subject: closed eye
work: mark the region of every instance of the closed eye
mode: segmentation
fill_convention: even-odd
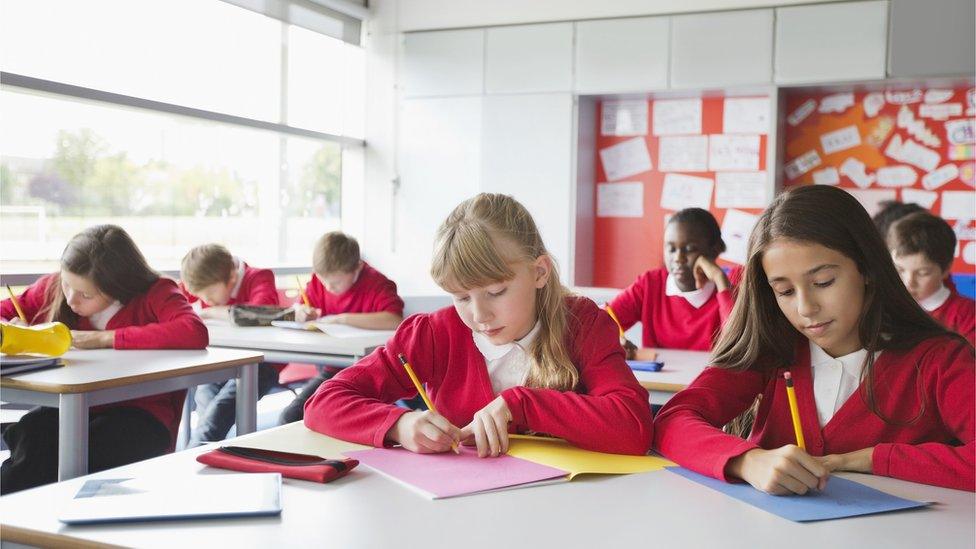
[[[815,283],[813,284],[817,287],[823,288],[831,286],[835,281],[837,279],[833,279],[823,282]]]
[[[490,297],[498,297],[506,293],[507,289],[508,288],[505,288],[501,290],[496,292],[489,292]]]

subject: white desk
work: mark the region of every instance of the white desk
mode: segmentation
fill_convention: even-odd
[[[383,548],[396,546],[438,548],[556,547],[563,549],[606,547],[764,547],[786,545],[791,549],[841,547],[929,548],[974,546],[975,494],[865,475],[842,475],[900,496],[934,500],[940,504],[925,509],[805,524],[792,523],[665,471],[631,475],[585,477],[566,483],[442,500],[430,501],[362,465],[344,478],[326,485],[284,479],[281,517],[68,527],[56,521],[57,509],[79,489],[82,478],[0,497],[0,536],[3,540],[34,544],[91,542],[139,547],[180,547],[191,541],[194,547],[292,547]],[[92,475],[113,478],[143,475],[225,474],[193,461],[203,447]],[[331,439],[309,432],[298,423],[233,439],[232,444],[271,447],[295,451],[337,447]]]
[[[635,371],[634,373],[640,383],[649,391],[651,404],[663,405],[677,392],[684,389],[689,384],[700,374],[709,363],[710,352],[667,349],[656,349],[658,355],[656,360],[664,362],[664,368],[659,372],[653,372]]]
[[[266,361],[283,363],[292,362],[309,363],[319,365],[348,366],[369,353],[377,347],[386,343],[389,332],[378,331],[376,335],[358,338],[340,338],[329,336],[321,332],[271,327],[239,327],[225,321],[216,321],[208,319],[206,323],[210,338],[210,346],[263,351]]]
[[[250,433],[256,429],[257,364],[263,360],[263,354],[251,351],[209,348],[204,350],[71,350],[63,357],[68,366],[0,378],[3,400],[7,402],[55,407],[59,408],[59,480],[70,479],[88,472],[88,427],[90,407],[188,388],[201,384],[238,378],[237,425],[241,433]],[[184,423],[188,420],[188,408],[184,405]]]

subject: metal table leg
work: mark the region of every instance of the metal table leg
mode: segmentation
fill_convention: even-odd
[[[237,380],[236,411],[237,436],[256,431],[257,379],[258,363],[243,365],[239,370]]]
[[[89,410],[86,393],[77,394],[61,394],[59,399],[58,468],[58,481],[66,480],[87,474],[88,470],[89,424],[88,420]]]

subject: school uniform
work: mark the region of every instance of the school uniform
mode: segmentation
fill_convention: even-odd
[[[581,378],[575,392],[512,385],[512,380],[524,380],[527,369],[507,375],[489,367],[490,362],[502,360],[504,366],[518,365],[523,359],[506,360],[478,344],[476,335],[464,324],[453,307],[408,317],[387,344],[322,385],[306,405],[305,424],[312,430],[354,442],[384,447],[388,430],[409,410],[395,406],[394,402],[417,393],[397,357],[400,352],[407,357],[440,414],[460,428],[470,423],[475,413],[501,395],[512,414],[509,432],[537,432],[559,437],[585,449],[622,454],[645,454],[651,441],[652,425],[648,396],[626,364],[614,322],[587,298],[569,297],[565,300],[569,324],[565,342]]]
[[[714,283],[709,281],[702,288],[683,293],[665,268],[659,268],[645,272],[609,304],[625,331],[638,322],[642,323],[642,347],[681,349],[706,351],[711,349],[713,337],[718,333],[730,314],[734,304],[735,286],[741,276],[741,268],[733,269],[729,274],[730,288],[724,291],[718,291]]]
[[[237,379],[231,379],[223,382],[217,382],[199,386],[194,393],[194,401],[198,416],[197,425],[192,431],[189,444],[190,447],[224,439],[236,420]],[[278,297],[274,275],[271,270],[251,267],[238,257],[233,258],[237,277],[235,285],[231,290],[227,306],[242,304],[278,306]],[[269,393],[278,384],[278,374],[285,365],[263,362],[258,365],[257,395],[259,399]],[[187,290],[181,281],[181,289],[191,303],[198,302],[201,308],[208,308],[209,306]]]
[[[305,290],[310,306],[321,310],[322,316],[350,313],[363,313],[386,312],[403,316],[404,301],[398,296],[396,284],[364,261],[357,279],[349,289],[341,294],[335,294],[328,291],[316,276],[312,276]],[[320,370],[320,374],[307,381],[298,393],[297,397],[284,409],[280,417],[280,422],[284,424],[302,420],[305,404],[323,382],[335,375],[338,369],[327,367]]]
[[[959,333],[968,339],[971,344],[976,345],[976,301],[960,294],[943,285],[942,288],[929,297],[919,303],[931,316],[948,328]]]
[[[89,469],[95,471],[153,457],[173,450],[186,391],[174,391],[125,401],[93,407],[90,414]],[[114,330],[114,348],[119,350],[136,349],[204,349],[208,343],[207,329],[182,295],[174,281],[161,277],[143,294],[136,296],[126,303],[115,303],[101,313],[89,318],[80,318],[73,330]],[[57,464],[57,410],[52,408],[36,408],[2,434],[11,450],[11,457],[0,467],[0,487],[6,493],[56,480]],[[55,275],[47,275],[40,279],[19,297],[22,309],[32,324],[42,322],[48,285],[57,281]],[[0,317],[11,318],[17,314],[9,298],[0,304]]]
[[[803,337],[797,344],[793,364],[770,372],[751,370],[738,372],[716,367],[707,368],[688,388],[675,395],[662,409],[655,420],[654,449],[685,467],[726,481],[725,468],[730,460],[754,448],[774,449],[796,442],[783,374],[787,369],[792,373],[807,452],[815,456],[847,453],[874,446],[872,473],[916,482],[972,491],[976,488],[974,456],[976,449],[976,396],[976,371],[972,347],[957,339],[941,336],[928,339],[908,350],[888,350],[878,353],[874,367],[874,394],[878,410],[889,423],[870,410],[865,386],[859,383],[865,350],[848,357],[832,358]],[[744,439],[722,432],[721,427],[746,410],[760,393],[762,398],[750,436]]]

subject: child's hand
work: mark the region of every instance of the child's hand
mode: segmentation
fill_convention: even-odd
[[[345,314],[336,314],[334,315],[327,315],[320,318],[319,322],[326,324],[346,324],[345,319],[347,318]]]
[[[693,272],[696,284],[696,288],[701,288],[709,281],[714,282],[718,291],[725,291],[730,287],[730,283],[723,270],[711,259],[703,255],[698,257],[693,267]]]
[[[444,417],[428,410],[429,411],[415,411],[402,415],[388,432],[386,438],[401,445],[405,449],[418,453],[439,453],[448,451],[462,439],[461,430],[454,426]]]
[[[636,345],[625,338],[621,338],[621,344],[625,351],[627,361],[628,360],[634,360],[638,349]]]
[[[873,455],[874,447],[869,447],[864,449],[843,454],[833,454],[817,458],[821,464],[829,471],[844,471],[866,473],[873,473]]]
[[[753,449],[730,461],[726,468],[727,474],[740,478],[762,491],[775,495],[806,494],[810,489],[823,490],[826,486],[830,471],[820,461],[795,445],[788,445],[774,450]]]
[[[295,305],[295,320],[298,322],[304,322],[314,320],[321,316],[321,310],[316,308],[309,307],[302,305]]]
[[[229,319],[229,314],[230,310],[228,306],[216,306],[214,307],[204,308],[199,311],[199,316],[204,319],[217,319],[224,320]]]
[[[657,356],[656,350],[649,348],[640,348],[635,350],[633,360],[644,361],[652,361],[656,360]]]
[[[13,318],[6,320],[4,320],[4,323],[20,326],[28,326],[29,324],[25,322],[18,316],[14,316]]]
[[[473,420],[461,430],[461,438],[469,445],[472,439],[477,446],[479,457],[494,457],[507,452],[509,443],[508,430],[508,425],[512,418],[511,413],[504,399],[499,396],[475,414]]]
[[[114,330],[110,331],[80,331],[72,330],[72,346],[78,349],[89,349],[114,348]]]

